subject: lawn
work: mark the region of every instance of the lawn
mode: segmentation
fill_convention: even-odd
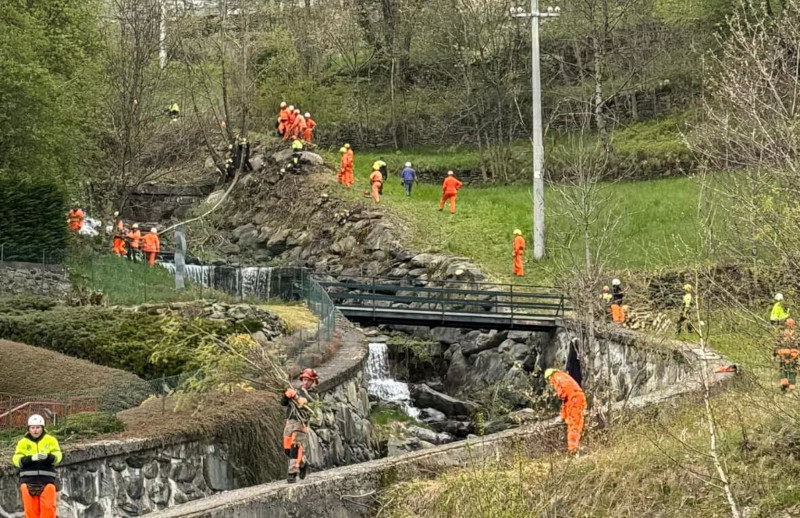
[[[519,227],[528,241],[528,249],[531,253],[532,205],[530,185],[492,186],[466,186],[459,192],[457,213],[451,216],[446,206],[444,213],[437,210],[441,192],[440,184],[416,184],[411,198],[406,197],[397,174],[407,160],[417,163],[445,163],[443,157],[451,157],[453,153],[444,149],[438,156],[430,149],[399,154],[356,152],[355,161],[356,182],[353,191],[344,195],[354,199],[363,199],[362,194],[367,188],[372,162],[382,155],[388,164],[389,178],[385,183],[382,204],[389,208],[395,216],[407,224],[409,243],[421,251],[440,251],[468,257],[485,268],[495,279],[507,281],[511,279],[511,253],[512,231]],[[610,267],[620,269],[650,269],[687,266],[694,262],[687,250],[697,251],[701,246],[696,227],[699,186],[697,180],[688,176],[635,182],[619,182],[603,186],[608,195],[607,211],[620,221],[609,240],[606,251]],[[579,244],[574,238],[575,222],[567,215],[562,189],[547,186],[546,191],[546,240],[548,258],[540,263],[534,262],[529,252],[525,260],[527,271],[522,283],[535,284],[551,283],[560,266],[580,260]]]
[[[73,260],[69,265],[70,279],[77,287],[103,292],[109,304],[120,305],[135,305],[150,302],[167,302],[196,300],[204,296],[215,297],[220,294],[186,280],[184,291],[176,290],[174,277],[165,269],[158,266],[151,268],[144,263],[131,261],[109,254],[100,256]]]

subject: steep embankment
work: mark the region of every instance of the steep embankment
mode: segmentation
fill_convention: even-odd
[[[268,156],[268,152],[257,154],[254,161],[257,170],[240,178],[240,183],[210,224],[214,226],[216,254],[229,260],[250,263],[289,264],[309,267],[318,272],[343,277],[372,276],[411,277],[423,283],[444,278],[469,282],[485,280],[486,276],[478,267],[465,259],[437,254],[418,254],[412,251],[402,237],[407,233],[402,224],[382,207],[337,196],[336,191],[342,187],[335,182],[335,173],[323,166],[320,156],[306,152],[301,172],[281,172],[281,167],[288,167],[286,150]]]

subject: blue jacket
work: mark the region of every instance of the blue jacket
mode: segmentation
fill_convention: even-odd
[[[411,168],[404,168],[401,173],[402,180],[405,182],[410,182],[415,181],[416,177],[416,175],[415,171]]]

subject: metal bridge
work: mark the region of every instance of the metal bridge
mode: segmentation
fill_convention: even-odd
[[[444,281],[435,283],[436,287],[426,286],[415,286],[413,281],[376,277],[341,279],[329,282],[320,280],[319,284],[325,288],[336,306],[348,319],[364,324],[386,324],[443,327],[506,329],[538,331],[548,331],[556,327],[569,309],[565,305],[565,296],[551,292],[550,288],[529,285]]]

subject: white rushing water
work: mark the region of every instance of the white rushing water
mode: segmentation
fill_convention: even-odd
[[[392,378],[389,371],[388,350],[386,343],[370,343],[367,365],[368,385],[368,394],[381,400],[398,404],[408,416],[415,418],[419,417],[419,410],[412,405],[408,384]]]
[[[243,267],[245,268],[223,266],[186,264],[185,269],[185,278],[198,285],[219,290],[234,296],[259,298],[263,300],[276,296],[272,293],[273,285],[273,267]],[[171,273],[175,275],[175,264],[166,262],[160,264]]]

